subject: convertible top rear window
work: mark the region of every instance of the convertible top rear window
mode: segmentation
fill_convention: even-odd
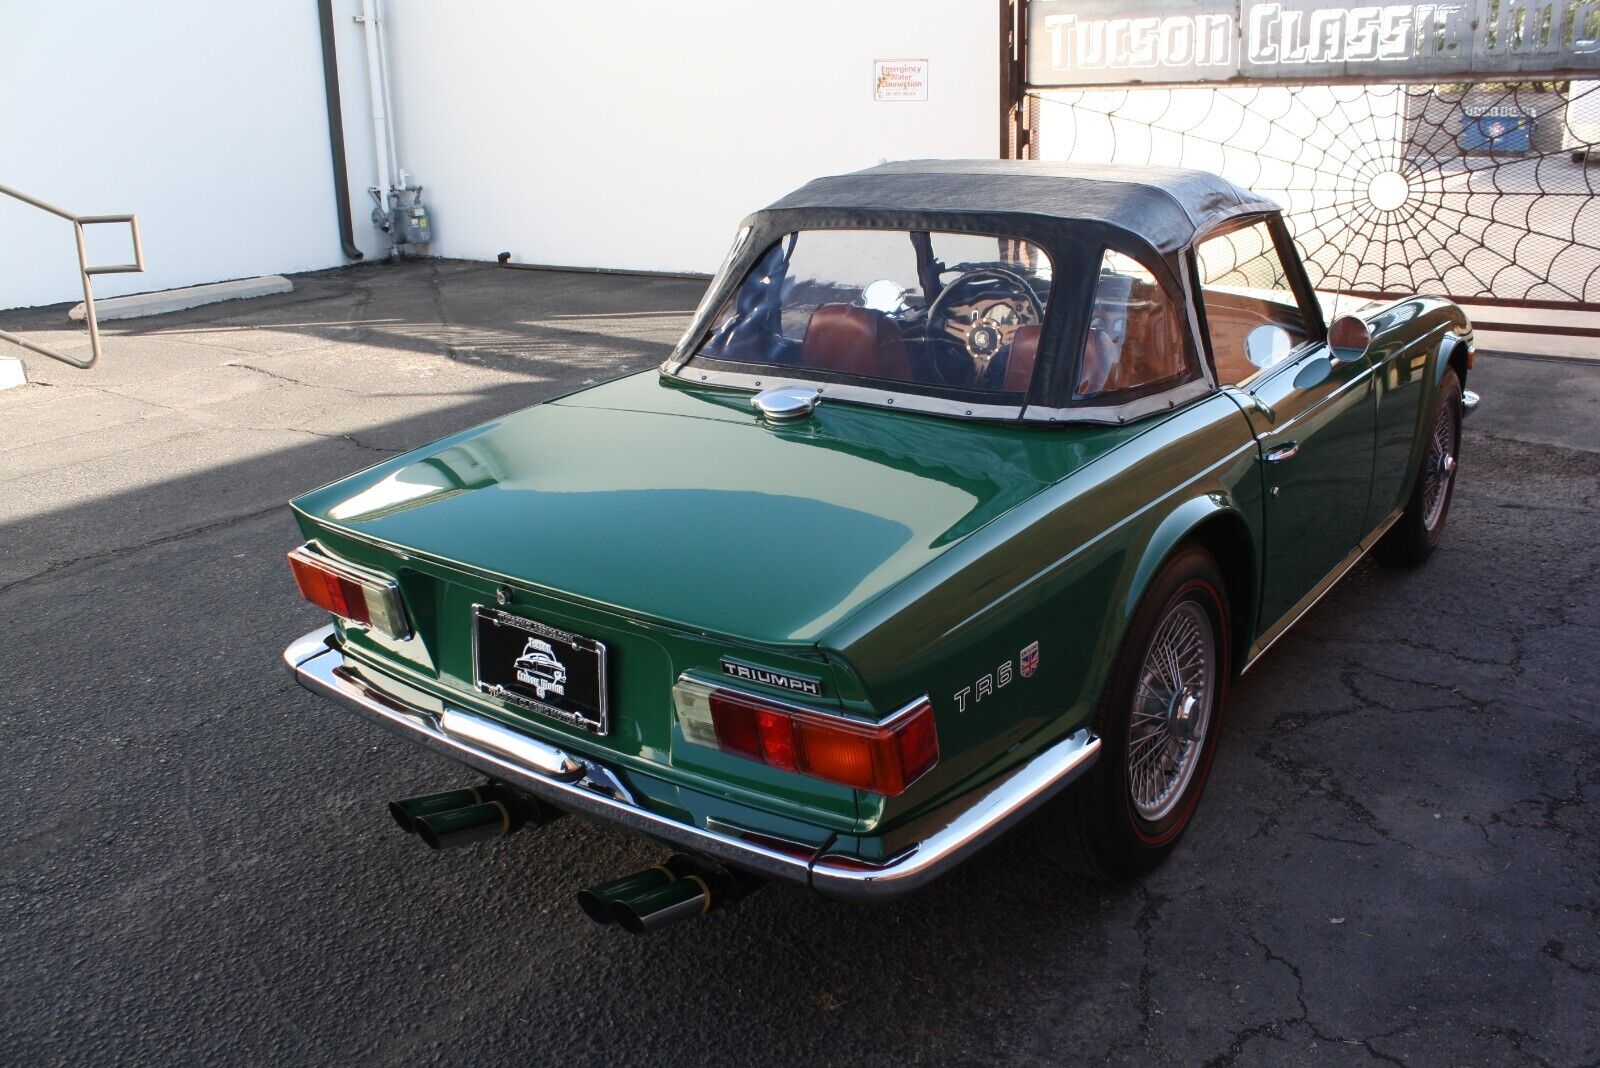
[[[982,235],[888,229],[819,229],[791,232],[767,248],[713,318],[710,333],[692,358],[783,368],[788,377],[849,380],[864,379],[914,391],[999,394],[1025,392],[1032,377],[1051,286],[1051,263],[1041,248],[1019,239]]]

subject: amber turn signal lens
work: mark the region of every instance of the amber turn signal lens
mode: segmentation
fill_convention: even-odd
[[[899,794],[938,763],[938,744],[931,703],[924,697],[878,725],[766,702],[755,696],[714,688],[706,696],[716,745],[723,750],[777,768],[889,797]],[[699,724],[685,724],[687,736],[703,737]],[[686,706],[680,701],[680,721]]]

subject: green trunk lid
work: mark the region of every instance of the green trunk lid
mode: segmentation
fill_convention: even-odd
[[[827,629],[991,520],[1129,436],[1126,428],[1048,428],[987,424],[822,401],[812,419],[768,426],[750,409],[748,395],[688,387],[647,372],[512,414],[390,461],[301,497],[294,506],[313,523],[628,616],[762,644],[813,644]]]

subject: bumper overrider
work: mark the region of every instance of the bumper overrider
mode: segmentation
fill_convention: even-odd
[[[564,810],[642,834],[756,875],[802,884],[829,897],[857,901],[887,900],[908,893],[948,872],[1032,812],[1090,767],[1099,752],[1100,740],[1082,729],[1046,748],[1029,761],[892,833],[896,848],[887,862],[876,864],[747,831],[710,818],[703,827],[655,812],[639,803],[618,773],[585,755],[570,752],[444,702],[412,703],[393,695],[406,686],[377,688],[371,667],[348,661],[335,643],[331,625],[302,636],[284,651],[284,660],[299,683],[413,741]]]

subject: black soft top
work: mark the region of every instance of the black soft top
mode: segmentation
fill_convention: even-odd
[[[1281,212],[1279,205],[1208,172],[1159,166],[1075,165],[1029,161],[981,160],[923,160],[885,163],[853,173],[817,179],[747,217],[736,245],[705,296],[691,326],[661,370],[678,377],[706,337],[715,316],[733,296],[744,277],[786,234],[811,229],[886,229],[969,232],[1024,240],[1042,247],[1052,266],[1051,293],[1034,374],[1026,393],[997,402],[993,396],[926,386],[884,402],[882,386],[828,385],[829,395],[965,417],[1051,422],[1122,422],[1167,409],[1217,388],[1215,376],[1204,354],[1183,257],[1199,236],[1230,219]],[[1185,347],[1192,373],[1175,385],[1080,400],[1073,397],[1104,254],[1109,249],[1131,256],[1150,270],[1171,301],[1186,312]],[[754,389],[777,384],[773,367],[721,369],[713,361],[694,370],[694,380]]]
[[[1199,232],[1235,215],[1279,210],[1279,206],[1212,173],[1175,167],[1114,165],[1078,166],[1068,164],[1010,160],[918,160],[890,162],[852,173],[815,179],[757,214],[840,213],[932,214],[979,217],[1007,216],[1015,222],[1031,216],[1046,228],[1059,221],[1098,223],[1125,230],[1164,255],[1186,248]]]

